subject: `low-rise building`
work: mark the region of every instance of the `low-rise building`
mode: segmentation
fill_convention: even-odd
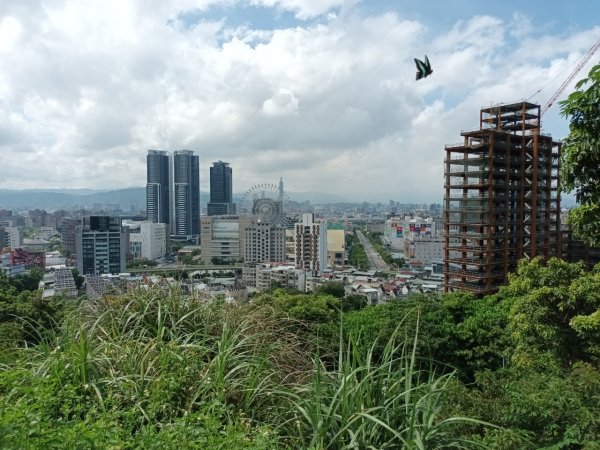
[[[57,296],[58,295],[68,298],[77,298],[78,293],[73,275],[70,269],[65,268],[63,269],[57,269],[51,272],[44,274],[44,291],[43,296],[44,298]]]
[[[202,262],[207,264],[212,262],[215,258],[223,262],[235,262],[240,259],[241,255],[240,246],[240,220],[238,216],[203,216],[201,219],[201,258]]]
[[[166,256],[168,245],[168,226],[163,223],[156,223],[147,221],[141,222],[127,222],[123,225],[129,229],[129,250],[132,260],[142,259],[153,260]]]
[[[298,281],[302,279],[302,275],[297,271],[293,265],[281,263],[245,263],[243,267],[242,276],[243,282],[245,286],[256,288],[260,292],[267,290],[275,285],[283,287],[287,287],[299,289]]]
[[[435,261],[443,260],[444,256],[444,238],[424,237],[414,235],[408,237],[405,241],[404,255],[408,259],[410,264],[418,264],[429,263]]]
[[[345,231],[342,229],[327,229],[327,267],[341,266],[345,265],[346,261]]]

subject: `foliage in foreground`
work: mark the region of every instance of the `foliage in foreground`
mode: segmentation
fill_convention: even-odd
[[[85,304],[68,314],[57,330],[35,346],[11,350],[12,361],[0,370],[0,447],[33,448],[95,447],[138,448],[302,448],[314,447],[343,448],[347,445],[386,447],[453,444],[461,441],[453,431],[459,421],[439,415],[442,399],[452,374],[439,377],[417,367],[416,345],[410,355],[405,352],[410,339],[393,332],[381,357],[374,359],[373,350],[357,345],[353,337],[339,340],[337,361],[327,358],[327,364],[317,357],[321,342],[306,321],[316,319],[305,307],[290,308],[295,317],[287,316],[275,302],[260,301],[252,305],[231,305],[214,301],[203,301],[182,295],[177,289],[141,290],[105,299],[102,303]],[[303,297],[307,300],[333,302],[338,299],[326,296]],[[338,312],[331,310],[322,321],[332,321]],[[304,323],[298,318],[305,314]]]
[[[576,91],[570,94],[568,98],[561,102],[561,115],[570,118],[570,131],[561,150],[561,188],[563,192],[574,192],[579,206],[571,210],[569,214],[569,220],[576,235],[581,238],[592,247],[600,247],[600,68],[600,64],[596,64],[590,71],[587,77],[579,81],[576,85]]]
[[[28,347],[3,348],[0,368],[0,447],[15,448],[113,447],[118,448],[288,448],[401,448],[584,449],[600,448],[600,267],[587,273],[581,264],[536,259],[522,262],[500,293],[481,299],[457,293],[440,296],[417,295],[382,305],[347,309],[333,284],[320,294],[306,295],[277,289],[254,298],[250,304],[232,305],[186,297],[176,289],[140,290],[68,311],[58,308],[51,320],[39,322],[36,339],[23,341]],[[28,317],[42,317],[48,309],[28,309],[37,301],[34,294],[18,294],[13,287],[3,300],[12,307],[10,293]]]

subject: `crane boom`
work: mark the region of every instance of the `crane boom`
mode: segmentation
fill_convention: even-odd
[[[563,92],[577,74],[586,64],[600,47],[600,38],[595,43],[587,52],[575,68],[570,74],[568,78],[564,81],[558,89],[548,101],[541,110],[540,115],[543,115],[554,103],[557,99]]]

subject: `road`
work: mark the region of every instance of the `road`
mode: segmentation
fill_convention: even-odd
[[[368,259],[370,266],[378,271],[389,271],[390,269],[388,265],[384,261],[365,235],[361,231],[357,231],[357,236],[364,249]]]

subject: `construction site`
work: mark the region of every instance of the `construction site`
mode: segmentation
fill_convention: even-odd
[[[446,146],[445,165],[444,232],[445,245],[444,291],[465,290],[479,296],[494,293],[505,280],[507,274],[515,269],[520,258],[561,256],[559,173],[560,144],[541,132],[541,107],[528,101],[480,109],[480,129],[461,133],[464,143]]]
[[[445,146],[444,249],[444,292],[462,290],[481,296],[494,293],[505,283],[508,273],[514,271],[519,261],[524,258],[563,256],[570,260],[584,260],[587,265],[596,260],[599,252],[591,250],[573,238],[570,228],[561,224],[559,177],[561,145],[541,130],[542,115],[552,106],[600,47],[600,38],[583,56],[543,107],[529,101],[496,105],[480,110],[479,130],[462,132],[463,143]]]

